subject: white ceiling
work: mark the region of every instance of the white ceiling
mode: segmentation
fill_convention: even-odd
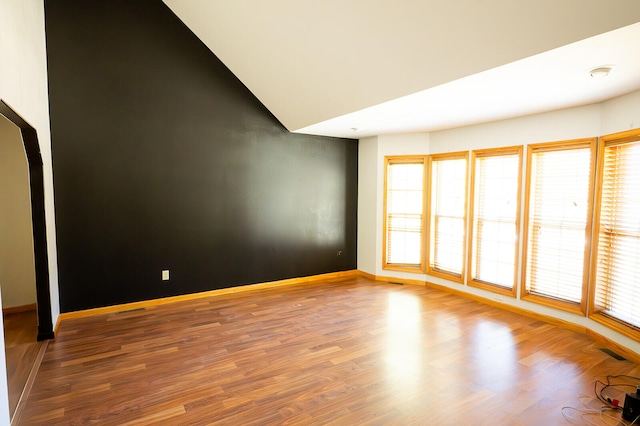
[[[634,0],[399,0],[234,0],[163,0],[174,12],[231,70],[289,130],[303,133],[356,138],[389,133],[431,131],[598,102],[640,89],[640,1]],[[589,76],[589,69],[604,65],[614,65],[609,77],[596,79]]]

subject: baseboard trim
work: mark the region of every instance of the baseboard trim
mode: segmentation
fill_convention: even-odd
[[[59,327],[63,318],[63,315],[65,314],[60,313],[62,314],[59,314],[55,325],[54,326],[54,336],[57,335]]]
[[[362,271],[358,270],[357,273],[360,276],[373,280],[377,280],[377,278],[375,275]]]
[[[310,283],[315,281],[347,278],[359,275],[356,270],[350,270],[303,277],[275,281],[213,290],[202,292],[188,294],[128,303],[84,310],[62,313],[59,316],[55,328],[56,334],[61,322],[68,319],[79,318],[103,314],[144,308],[182,301],[193,300],[207,297],[244,292],[248,291],[300,284]]]
[[[626,358],[634,362],[640,363],[640,355],[635,352],[588,328],[574,323],[539,313],[445,286],[426,281],[385,276],[378,276],[359,270],[349,270],[304,277],[219,289],[189,294],[109,306],[60,314],[54,328],[56,334],[60,325],[63,320],[150,307],[165,304],[214,296],[244,292],[261,289],[308,283],[322,280],[341,279],[360,276],[376,281],[424,286],[482,303],[568,329],[585,334],[604,345],[612,348]],[[35,310],[35,305],[31,308]]]
[[[425,282],[425,286],[436,289],[487,304],[518,314],[554,325],[558,326],[587,335],[604,346],[610,348],[632,362],[640,363],[640,355],[634,351],[625,347],[593,330],[585,326],[578,325],[571,322],[510,305],[472,294],[433,283]]]
[[[38,304],[34,303],[33,304],[29,304],[25,305],[2,308],[3,315],[11,314],[16,313],[20,313],[37,310],[37,305]]]
[[[382,276],[378,276],[361,271],[357,271],[359,275],[372,280],[384,282],[406,284],[424,286],[426,281],[420,280],[410,279],[394,277]]]
[[[451,288],[426,281],[425,284],[428,287],[469,299],[493,306],[518,314],[542,321],[585,334],[588,328],[567,321],[550,316],[538,313],[522,308],[503,303],[487,298]]]
[[[362,271],[358,271],[360,275],[378,281],[394,283],[397,282],[405,284],[417,284],[475,301],[493,306],[515,313],[519,314],[565,328],[585,334],[588,328],[547,315],[536,313],[532,311],[506,304],[487,298],[427,281],[419,280],[404,279],[395,277],[383,276],[376,276]]]
[[[636,363],[640,363],[640,355],[604,336],[592,330],[587,328],[586,330],[586,334],[604,346],[613,349],[614,351],[628,360]]]
[[[414,284],[419,283],[424,286],[489,305],[521,315],[588,335],[596,341],[603,345],[611,348],[627,359],[633,362],[640,363],[640,354],[633,351],[598,333],[587,327],[575,324],[574,323],[507,304],[487,298],[427,281],[409,280],[393,277],[381,276],[377,276],[362,271],[358,271],[359,275],[376,281],[409,283]]]

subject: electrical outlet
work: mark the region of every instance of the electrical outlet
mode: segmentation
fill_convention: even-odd
[[[169,270],[162,270],[162,280],[164,281],[169,280]]]

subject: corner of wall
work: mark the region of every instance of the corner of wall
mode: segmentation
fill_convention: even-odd
[[[357,269],[361,271],[375,275],[377,250],[378,242],[376,234],[376,229],[378,216],[376,208],[378,198],[377,183],[378,176],[377,171],[378,143],[378,136],[359,140],[358,149],[358,218],[357,225],[358,229],[357,246]]]

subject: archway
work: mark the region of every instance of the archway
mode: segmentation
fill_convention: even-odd
[[[45,214],[44,182],[43,163],[36,130],[18,114],[15,110],[2,100],[0,100],[0,113],[19,128],[24,146],[28,164],[30,183],[30,191],[34,252],[36,284],[36,293],[38,324],[38,334],[36,338],[40,341],[54,338],[51,309],[50,284]]]

